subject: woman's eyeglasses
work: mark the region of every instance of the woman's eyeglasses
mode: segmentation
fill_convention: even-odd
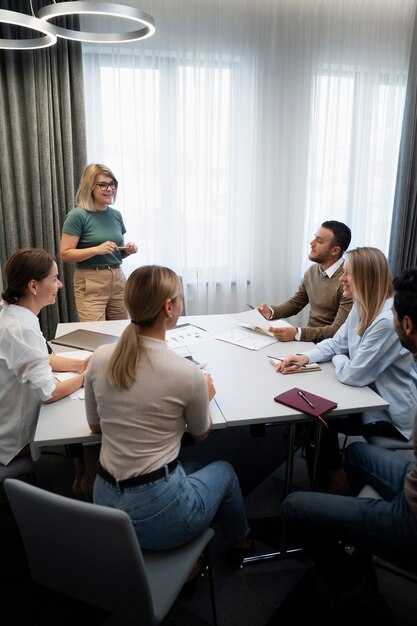
[[[99,187],[101,191],[107,191],[108,189],[113,190],[113,191],[117,189],[117,182],[113,182],[107,183],[103,182],[99,182],[94,185]]]

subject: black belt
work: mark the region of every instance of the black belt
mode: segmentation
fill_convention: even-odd
[[[177,459],[156,470],[146,474],[137,476],[129,479],[118,481],[102,467],[100,463],[98,463],[97,472],[103,479],[113,485],[117,485],[121,488],[127,488],[145,484],[167,477],[178,465],[178,461]]]
[[[85,271],[88,270],[99,270],[112,269],[116,269],[120,268],[120,264],[116,264],[112,265],[108,265],[91,267],[79,267],[76,269]]]

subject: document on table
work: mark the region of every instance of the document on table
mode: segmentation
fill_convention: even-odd
[[[76,351],[69,351],[61,354],[60,356],[71,359],[78,359],[83,360],[87,358],[93,354],[92,352],[84,350],[78,350]],[[54,377],[56,380],[61,382],[69,379],[75,376],[79,375],[79,372],[53,372]],[[84,399],[84,387],[82,387],[71,394],[70,395],[71,399]]]
[[[252,350],[258,350],[277,342],[278,341],[275,337],[267,335],[255,333],[253,331],[242,328],[236,328],[216,335],[216,339],[227,342]]]
[[[172,329],[166,332],[166,340],[169,349],[176,349],[184,346],[188,346],[213,339],[213,336],[206,330],[189,323],[184,323],[186,324],[179,325]]]
[[[241,313],[231,315],[241,327],[247,328],[255,332],[272,336],[274,335],[268,330],[271,326],[276,328],[285,327],[291,327],[291,324],[282,319],[274,320],[275,321],[268,320],[256,309],[252,309]]]

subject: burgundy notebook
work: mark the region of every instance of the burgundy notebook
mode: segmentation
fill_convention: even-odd
[[[337,407],[337,403],[299,388],[293,388],[280,394],[274,398],[275,401],[315,417],[319,419],[328,427],[326,423],[323,419],[324,415]]]

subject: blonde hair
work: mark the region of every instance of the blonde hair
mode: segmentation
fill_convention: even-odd
[[[392,274],[386,257],[379,249],[371,247],[360,247],[345,253],[348,258],[351,266],[351,272],[350,281],[352,294],[358,313],[359,322],[357,331],[361,337],[375,319],[382,309],[386,300],[393,295],[394,291],[392,281]]]
[[[117,186],[118,182],[112,171],[107,166],[100,164],[88,164],[85,168],[80,181],[75,200],[77,207],[83,208],[89,211],[93,211],[95,210],[92,192],[99,176],[102,175],[111,178],[116,184],[116,188],[113,197],[113,201],[116,201],[117,191]]]
[[[150,328],[155,324],[165,302],[170,298],[173,302],[181,292],[181,281],[174,271],[168,268],[155,265],[148,265],[136,269],[129,277],[126,283],[124,301],[132,322],[126,328],[116,346],[109,363],[107,374],[110,383],[120,388],[127,389],[131,387],[137,378],[137,367],[144,350],[143,342],[141,336],[141,327]]]

